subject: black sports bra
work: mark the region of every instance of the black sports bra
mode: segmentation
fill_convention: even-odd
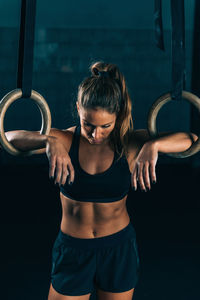
[[[79,147],[81,130],[81,126],[79,124],[75,129],[73,136],[72,144],[69,153],[70,158],[74,168],[75,174],[74,182],[69,186],[67,179],[65,184],[60,186],[60,190],[65,196],[74,200],[88,202],[112,202],[120,200],[127,195],[131,186],[131,171],[130,173],[128,162],[125,156],[117,161],[118,155],[116,151],[114,154],[114,158],[111,166],[104,172],[92,175],[84,171],[81,167],[79,161]]]

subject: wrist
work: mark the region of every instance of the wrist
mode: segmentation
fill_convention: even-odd
[[[46,145],[50,143],[54,142],[58,139],[57,138],[53,136],[48,136],[47,134],[45,142]]]
[[[147,141],[145,144],[149,147],[154,150],[159,151],[159,141],[157,140],[149,140],[151,141]]]

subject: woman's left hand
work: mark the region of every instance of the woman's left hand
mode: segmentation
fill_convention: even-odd
[[[152,141],[147,141],[142,147],[137,157],[134,168],[132,174],[132,184],[133,188],[137,189],[137,181],[139,182],[140,188],[144,191],[150,190],[151,188],[151,181],[156,184],[156,173],[155,169],[158,157],[158,151],[156,147],[156,143]]]

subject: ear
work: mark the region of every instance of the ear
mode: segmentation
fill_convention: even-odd
[[[77,110],[79,114],[79,105],[77,100],[76,104]]]

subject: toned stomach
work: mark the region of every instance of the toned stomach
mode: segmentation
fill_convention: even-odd
[[[126,207],[126,200],[127,196],[120,200],[115,202],[105,203],[84,202],[72,200],[73,199],[68,198],[61,193],[60,192],[60,196],[62,207],[62,217],[61,224],[60,228],[62,232],[74,237],[81,238],[91,238],[100,237],[112,234],[117,232],[123,229],[129,224],[130,220]]]

